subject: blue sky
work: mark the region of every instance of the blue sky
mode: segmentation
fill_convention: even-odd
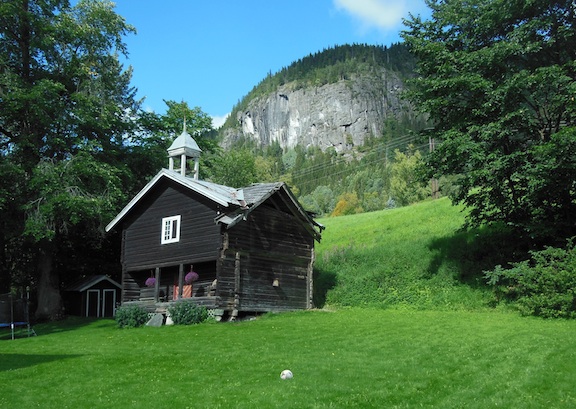
[[[273,74],[297,60],[308,55],[336,45],[358,43],[385,45],[400,41],[399,33],[403,28],[401,19],[410,13],[425,16],[429,14],[423,0],[164,0],[115,0],[116,12],[137,29],[137,34],[126,37],[129,54],[126,64],[133,66],[133,85],[138,88],[138,98],[146,97],[143,108],[164,114],[166,107],[163,100],[185,101],[192,107],[197,106],[213,117],[216,126],[232,107],[269,73]]]

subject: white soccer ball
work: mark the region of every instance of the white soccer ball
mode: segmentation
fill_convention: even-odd
[[[290,370],[286,369],[281,372],[280,378],[284,380],[293,378],[293,374]]]

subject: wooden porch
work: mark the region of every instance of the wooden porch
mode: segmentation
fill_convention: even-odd
[[[150,309],[150,305],[173,302],[178,300],[195,299],[197,304],[210,306],[216,303],[216,289],[217,285],[216,272],[216,260],[193,265],[198,279],[191,282],[185,282],[185,271],[192,270],[192,265],[186,269],[184,264],[165,266],[142,270],[127,271],[123,272],[122,289],[122,305],[143,305]]]
[[[172,279],[160,279],[160,274],[157,273],[156,285],[149,287],[132,287],[131,291],[125,291],[123,299],[122,305],[138,305],[143,307],[150,312],[160,312],[164,313],[170,305],[181,302],[186,302],[212,309],[218,306],[219,297],[216,296],[216,287],[217,283],[216,279],[211,279],[199,280],[191,284],[186,284],[178,285],[178,282]]]
[[[213,296],[200,296],[167,301],[157,301],[153,298],[149,298],[132,301],[126,301],[122,304],[125,306],[131,306],[135,305],[143,308],[150,313],[160,313],[165,314],[168,308],[173,305],[179,303],[191,303],[199,306],[203,306],[210,310],[211,309],[217,309],[219,304],[219,297]]]

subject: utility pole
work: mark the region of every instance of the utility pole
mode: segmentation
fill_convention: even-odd
[[[431,188],[431,195],[433,199],[438,199],[439,197],[439,190],[438,181],[436,178],[432,178],[430,182]],[[434,151],[435,147],[435,139],[430,136],[429,137],[429,152],[431,153]]]

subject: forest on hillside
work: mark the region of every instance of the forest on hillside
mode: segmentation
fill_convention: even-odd
[[[386,126],[382,136],[372,138],[352,153],[342,154],[331,148],[323,151],[319,148],[297,146],[291,149],[283,150],[277,141],[266,147],[260,147],[252,140],[245,139],[240,141],[231,149],[224,152],[218,173],[208,177],[214,181],[240,187],[256,182],[285,181],[306,209],[318,215],[331,215],[335,216],[373,211],[407,205],[431,197],[433,185],[438,196],[438,185],[422,180],[424,160],[430,149],[429,141],[410,129],[409,125],[392,119]],[[443,191],[452,188],[446,179],[442,177],[440,186]]]

